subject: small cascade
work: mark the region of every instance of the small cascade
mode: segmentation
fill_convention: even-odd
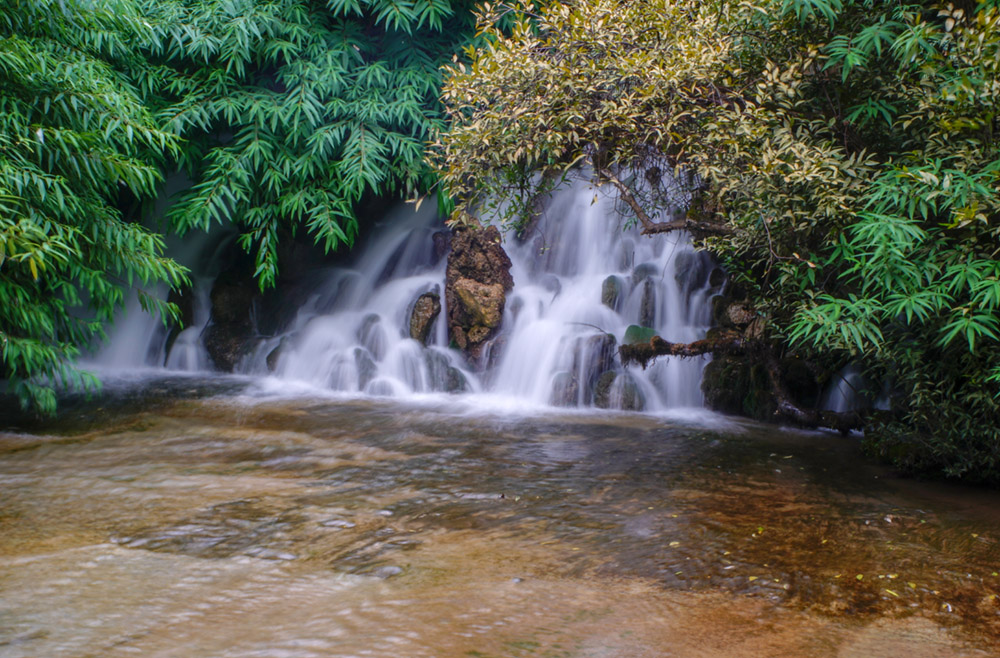
[[[859,367],[855,364],[850,364],[840,370],[830,381],[822,397],[820,408],[826,410],[838,413],[846,413],[864,410],[873,406],[868,384]],[[884,405],[876,402],[875,407],[881,409]]]
[[[192,324],[178,333],[172,342],[164,344],[164,351],[166,352],[165,367],[170,370],[197,372],[211,369],[210,358],[201,339],[202,332],[209,321],[211,312],[209,295],[213,281],[212,277],[200,276],[194,278],[192,289]]]
[[[465,363],[461,353],[449,348],[444,308],[432,324],[425,344],[411,337],[410,317],[417,299],[429,292],[443,299],[446,260],[435,247],[434,236],[442,229],[434,212],[399,211],[374,233],[378,238],[359,254],[354,268],[331,268],[284,333],[264,340],[240,366],[242,372],[273,375],[334,390],[373,395],[405,396],[433,392],[472,392],[518,399],[531,404],[653,411],[702,405],[701,372],[708,358],[660,358],[646,370],[622,367],[616,353],[627,331],[653,330],[667,340],[685,342],[703,338],[711,320],[710,298],[718,292],[723,277],[706,254],[695,251],[684,233],[644,238],[635,227],[623,230],[611,196],[581,181],[555,193],[528,237],[522,240],[508,230],[503,244],[512,262],[513,291],[508,295],[501,332],[490,344],[482,360],[491,366],[483,372]]]
[[[435,318],[426,337],[426,344],[411,336],[411,315],[417,299],[426,294],[436,295],[442,305],[446,260],[442,251],[435,249],[435,233],[443,232],[434,209],[427,207],[416,213],[409,207],[394,212],[376,232],[377,238],[358,254],[355,268],[331,268],[283,335],[263,340],[239,368],[243,372],[259,374],[273,372],[276,376],[301,381],[337,391],[397,396],[434,392],[472,391],[477,388],[476,380],[457,352],[448,348],[447,331],[443,318]]]
[[[171,236],[167,242],[167,253],[178,262],[191,270],[191,325],[175,335],[171,334],[158,315],[145,312],[139,305],[137,290],[130,291],[129,300],[108,332],[108,340],[93,356],[82,362],[85,366],[107,371],[164,368],[187,371],[202,371],[210,369],[210,363],[200,337],[210,315],[209,292],[217,272],[218,254],[232,239],[231,232],[218,228],[212,231],[192,231],[181,237]],[[168,300],[168,289],[164,284],[144,291],[159,300]]]
[[[622,368],[616,353],[630,326],[648,327],[668,341],[687,342],[703,338],[711,322],[710,297],[720,291],[709,282],[721,278],[708,256],[693,249],[686,234],[674,233],[650,238],[641,236],[636,228],[623,229],[612,197],[580,180],[569,188],[555,193],[527,240],[519,242],[509,233],[505,244],[512,261],[515,284],[504,315],[505,343],[491,390],[504,395],[527,398],[536,403],[656,411],[670,408],[702,406],[701,372],[708,359],[659,358],[648,369]]]

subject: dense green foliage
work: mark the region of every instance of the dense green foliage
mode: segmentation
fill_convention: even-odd
[[[472,66],[453,68],[444,92],[453,126],[435,147],[438,166],[458,202],[456,222],[490,195],[524,201],[572,164],[586,163],[599,179],[619,186],[628,213],[660,219],[682,204],[691,218],[718,223],[721,235],[705,243],[723,259],[767,326],[766,339],[780,353],[796,352],[832,370],[850,361],[862,363],[892,409],[872,416],[865,436],[873,449],[907,467],[981,479],[1000,480],[1000,266],[997,259],[1000,230],[1000,10],[994,0],[945,5],[933,2],[889,3],[866,0],[763,0],[758,3],[577,0],[565,3],[519,6],[517,27],[508,38],[491,25],[509,7],[485,7],[480,20],[490,46],[471,53]],[[662,186],[645,184],[671,168],[685,184],[662,194]]]
[[[69,0],[59,3],[6,0],[0,3],[0,357],[0,373],[21,401],[47,411],[55,408],[54,384],[60,381],[80,385],[91,383],[70,365],[81,349],[100,336],[132,284],[164,281],[176,287],[185,280],[184,270],[164,256],[160,237],[123,218],[117,207],[121,194],[152,195],[160,175],[151,157],[176,149],[176,138],[161,130],[123,71],[134,65],[137,45],[150,41],[150,30],[129,2],[80,3]],[[169,316],[174,309],[151,297],[140,296],[145,308]]]
[[[156,98],[159,117],[169,131],[187,139],[182,159],[197,183],[171,210],[170,217],[180,230],[231,221],[242,231],[241,244],[256,255],[256,275],[263,287],[275,285],[278,267],[276,245],[303,227],[327,250],[352,242],[358,230],[357,204],[367,194],[413,197],[428,190],[435,181],[423,157],[425,144],[444,123],[439,101],[442,67],[469,40],[474,22],[467,5],[457,0],[329,0],[277,0],[266,2],[219,0],[170,0],[148,3],[158,39],[151,55],[159,65],[143,71],[139,84]]]
[[[424,159],[425,144],[444,123],[440,101],[441,69],[473,35],[471,4],[460,0],[141,0],[92,1],[0,0],[0,337],[4,348],[0,375],[23,402],[51,411],[56,383],[92,384],[70,365],[80,350],[94,345],[133,284],[165,282],[177,288],[185,282],[184,270],[163,256],[162,238],[141,227],[135,201],[155,197],[163,172],[183,167],[195,182],[170,208],[170,226],[181,233],[216,222],[237,226],[242,247],[256,255],[256,276],[262,289],[274,285],[278,274],[277,244],[305,230],[327,250],[351,244],[360,227],[356,211],[363,196],[412,197],[429,191],[436,178]],[[170,320],[177,309],[139,291],[144,307]]]

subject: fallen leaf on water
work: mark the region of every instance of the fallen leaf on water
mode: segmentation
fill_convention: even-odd
[[[758,579],[758,577],[756,576],[751,576],[748,578],[749,582],[752,582]]]
[[[893,596],[898,598],[899,596],[899,594],[898,593],[894,591],[889,589],[885,589],[886,592]]]
[[[863,574],[857,574],[856,577],[857,580],[863,580],[864,576]]]

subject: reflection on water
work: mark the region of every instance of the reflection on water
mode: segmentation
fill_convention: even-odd
[[[860,462],[852,443],[831,435],[787,432],[719,419],[694,422],[627,414],[507,416],[453,412],[442,403],[253,398],[231,387],[219,396],[220,384],[181,380],[147,387],[140,401],[115,399],[68,409],[62,422],[0,435],[0,656],[558,656],[991,655],[1000,637],[1000,539],[999,499],[990,493],[900,482]]]

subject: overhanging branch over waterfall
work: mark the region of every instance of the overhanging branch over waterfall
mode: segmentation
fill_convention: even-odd
[[[644,369],[658,356],[670,356],[689,357],[720,353],[738,354],[743,352],[744,346],[744,339],[740,333],[734,331],[725,333],[719,336],[696,341],[689,343],[679,343],[669,342],[658,336],[653,336],[647,343],[625,344],[619,348],[619,355],[624,366],[633,363],[641,365]]]
[[[733,228],[724,224],[694,221],[687,217],[667,222],[656,222],[648,214],[632,193],[629,187],[615,176],[607,168],[598,170],[599,175],[613,185],[619,191],[619,198],[631,208],[642,226],[642,234],[649,235],[684,230],[694,233],[718,235],[730,235],[735,232]]]
[[[840,413],[824,410],[805,408],[795,402],[781,376],[780,364],[770,347],[764,343],[757,341],[752,344],[739,331],[725,331],[712,337],[688,343],[669,342],[658,336],[653,336],[647,343],[626,344],[619,347],[619,355],[623,365],[640,364],[644,370],[658,356],[696,357],[706,354],[721,355],[741,355],[750,352],[763,358],[772,394],[776,403],[775,416],[805,427],[816,428],[824,427],[834,429],[843,433],[864,428],[865,416],[857,412]]]

